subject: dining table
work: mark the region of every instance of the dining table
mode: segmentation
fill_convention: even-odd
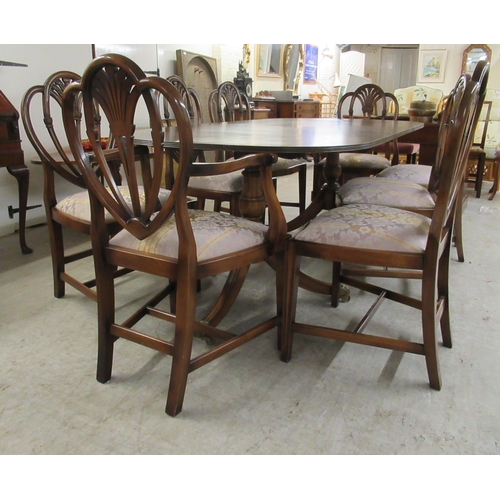
[[[335,118],[274,118],[272,119],[200,124],[192,127],[194,149],[206,151],[233,151],[236,157],[254,153],[269,152],[278,155],[297,155],[297,157],[319,154],[326,158],[322,173],[324,181],[305,210],[295,218],[287,223],[287,230],[292,231],[302,226],[311,220],[323,210],[335,208],[340,174],[339,154],[343,152],[363,151],[421,129],[424,125],[420,122],[367,120],[343,120]],[[262,221],[266,206],[258,168],[248,168],[243,171],[244,178],[239,203],[242,216],[254,221]],[[226,314],[234,302],[249,270],[245,268],[232,272],[217,302],[204,319],[210,326],[216,326]],[[326,293],[323,282],[301,272],[299,287],[318,293]],[[178,149],[178,137],[176,127],[166,127],[163,146],[171,150]],[[147,136],[147,129],[137,129],[135,136],[135,145],[150,145],[151,141]],[[346,303],[349,299],[349,289],[341,284],[340,301]],[[268,262],[273,267],[273,261]]]
[[[319,154],[327,157],[323,170],[324,181],[318,192],[304,212],[288,223],[289,231],[299,227],[316,216],[322,210],[336,207],[336,196],[341,169],[339,163],[339,153],[362,151],[414,132],[423,127],[423,123],[406,121],[352,120],[343,120],[335,118],[276,118],[272,119],[216,123],[203,123],[192,127],[194,149],[206,151],[232,151],[238,156],[253,153],[269,152],[278,155],[284,154],[301,156]],[[265,210],[265,201],[259,179],[260,170],[248,168],[243,172],[244,178],[242,192],[240,199],[240,210],[243,216],[252,220],[261,221]],[[178,137],[176,127],[165,128],[164,147],[168,149],[178,149]],[[136,135],[136,144],[149,144],[145,130],[137,130]]]

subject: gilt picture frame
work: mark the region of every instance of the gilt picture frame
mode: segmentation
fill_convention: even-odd
[[[279,44],[261,44],[257,46],[257,57],[256,61],[257,65],[257,77],[283,77],[283,45]]]
[[[437,49],[435,50],[421,50],[419,56],[417,79],[417,83],[443,83],[445,78],[447,55],[447,49]]]

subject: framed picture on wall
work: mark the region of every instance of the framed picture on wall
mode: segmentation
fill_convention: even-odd
[[[303,82],[306,84],[315,84],[317,80],[318,54],[318,46],[305,44],[305,49],[304,74]]]
[[[444,50],[424,50],[420,51],[419,58],[417,81],[420,83],[443,83],[445,78],[446,63],[447,55],[447,50],[443,49]]]

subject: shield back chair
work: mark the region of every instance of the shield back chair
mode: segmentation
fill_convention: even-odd
[[[61,115],[62,93],[69,83],[80,80],[80,76],[72,72],[62,71],[51,75],[43,85],[34,86],[27,91],[22,100],[22,120],[27,135],[42,163],[44,175],[44,204],[46,213],[53,269],[54,296],[61,299],[65,294],[65,285],[68,284],[92,299],[96,301],[95,279],[83,282],[68,272],[67,264],[91,256],[91,248],[70,254],[65,250],[63,234],[63,228],[90,235],[90,205],[83,177],[77,169],[66,144],[61,135],[65,132],[56,126]],[[58,201],[56,190],[56,177],[62,178],[81,190]],[[74,119],[79,123],[81,118],[81,110],[76,106]],[[95,127],[99,131],[100,119],[97,111],[94,115]],[[35,124],[35,118],[43,114],[43,123]],[[53,114],[53,105],[59,113]]]
[[[90,235],[90,201],[83,176],[77,168],[69,150],[61,120],[62,93],[70,83],[80,80],[80,75],[66,71],[59,71],[50,76],[43,85],[34,86],[27,91],[22,102],[22,121],[28,137],[42,163],[44,175],[44,200],[51,251],[54,287],[54,296],[61,299],[65,294],[65,285],[68,284],[95,301],[96,300],[95,277],[84,282],[68,272],[67,265],[93,255],[91,248],[70,254],[64,247],[63,228]],[[107,152],[116,179],[120,183],[119,162],[112,151],[113,139],[101,137],[101,118],[98,108],[94,107],[94,128]],[[58,200],[56,178],[61,178],[75,186],[80,191]],[[106,219],[111,234],[117,231],[119,226],[108,212]],[[77,124],[81,124],[81,110],[77,101],[74,111],[74,119]],[[160,195],[162,204],[168,197],[169,191],[163,189]],[[115,271],[115,278],[131,271],[122,268]],[[90,150],[88,141],[84,140],[82,144],[86,151]],[[40,116],[42,110],[43,123],[36,123],[36,117]],[[123,194],[127,197],[127,187],[121,187]]]
[[[345,93],[340,100],[337,107],[337,119],[390,119],[397,120],[399,115],[397,101],[393,94],[384,92],[379,86],[372,84],[361,85],[356,91]],[[339,183],[342,184],[351,178],[372,176],[399,162],[399,154],[398,139],[394,140],[382,146],[385,153],[383,157],[372,150],[364,152],[347,152],[339,154],[339,164],[341,168]],[[322,172],[324,165],[325,159],[317,159],[314,173],[315,179],[314,184],[316,188],[321,184]],[[390,108],[392,112],[388,113]]]
[[[377,205],[357,204],[342,206],[321,214],[289,240],[286,253],[284,313],[281,344],[281,355],[283,362],[291,359],[293,335],[298,333],[424,355],[430,387],[441,390],[441,378],[438,360],[437,328],[440,323],[444,347],[452,346],[448,292],[449,260],[455,205],[460,194],[465,167],[475,128],[475,117],[481,98],[481,84],[471,80],[460,87],[450,96],[440,132],[441,153],[438,158],[440,175],[436,204],[431,218],[396,208]],[[333,328],[334,317],[326,326],[300,323],[296,316],[297,293],[299,282],[300,260],[302,256],[334,262],[333,283],[330,289],[332,305],[337,306],[340,283],[377,295],[375,302],[355,328]],[[416,343],[411,332],[393,332],[384,336],[364,332],[384,298],[421,311],[422,340]],[[422,273],[420,298],[383,287],[372,279],[357,279],[344,276],[342,270],[345,263],[357,265],[417,270]]]
[[[426,165],[420,164],[391,166],[372,178],[360,178],[349,181],[339,189],[339,197],[341,204],[364,203],[377,204],[410,210],[431,217],[434,209],[439,185],[440,172],[439,168],[440,162],[438,158],[442,153],[442,146],[438,144],[437,155],[434,165]],[[463,196],[458,198],[457,205],[456,218],[454,226],[454,240],[459,262],[465,261],[462,227]],[[472,76],[472,80],[480,82],[483,88],[488,78],[489,68],[487,62],[481,62]],[[457,86],[464,85],[463,79],[469,76],[461,76],[457,82]],[[479,118],[479,112],[475,117],[475,123]],[[441,120],[441,127],[445,126]]]
[[[209,111],[211,123],[230,122],[248,120],[252,119],[251,106],[248,98],[245,93],[239,91],[235,84],[231,82],[224,82],[209,95]],[[298,174],[298,201],[286,201],[280,200],[281,206],[297,207],[300,214],[305,210],[306,198],[306,187],[307,163],[302,160],[295,159],[292,154],[286,155],[280,156],[273,166],[273,182],[277,191],[278,187],[277,178],[284,176]],[[222,186],[212,186],[213,191],[219,193],[219,198],[229,202],[230,208],[236,203],[241,193],[242,180],[241,173],[237,174]],[[222,152],[222,157],[226,159],[234,155],[233,151]]]
[[[160,77],[147,77],[137,64],[122,55],[107,54],[93,60],[86,69],[80,82],[68,86],[63,97],[64,122],[71,148],[88,187],[91,201],[92,241],[97,283],[98,339],[97,380],[102,383],[109,381],[112,373],[113,347],[118,338],[123,338],[171,356],[171,372],[166,407],[167,414],[175,417],[182,409],[188,374],[263,333],[279,326],[281,322],[281,309],[278,303],[276,314],[264,319],[260,315],[245,333],[236,334],[196,321],[197,281],[272,258],[281,263],[286,234],[286,222],[272,183],[271,166],[275,156],[270,154],[251,155],[220,164],[193,163],[194,152],[191,121],[182,97],[171,83]],[[188,178],[246,169],[260,171],[265,196],[272,216],[269,226],[228,214],[211,211],[189,210],[187,192]],[[116,265],[165,278],[165,286],[139,310],[123,323],[118,323],[115,314],[115,292],[112,272]],[[158,91],[167,100],[177,124],[179,163],[169,199],[158,212],[155,203],[163,178],[163,150],[164,128],[155,95]],[[131,206],[125,202],[114,180],[106,157],[92,134],[92,103],[95,99],[110,125],[122,163],[122,174],[130,190]],[[79,93],[83,98],[84,119],[102,177],[98,175],[84,154],[72,111]],[[135,113],[142,116],[145,108],[149,116],[150,145],[134,146]],[[210,334],[219,339],[219,344],[196,356],[192,355],[194,331]],[[153,332],[144,333],[149,322],[136,324],[146,315],[165,321],[165,330],[159,339]],[[168,281],[174,281],[177,301],[175,314],[162,309],[158,303],[174,290]],[[110,239],[104,217],[105,210],[110,212],[123,229]],[[144,179],[144,198],[138,190],[138,177]],[[282,265],[278,265],[277,277],[282,277]],[[135,154],[140,154],[140,164],[135,163]]]
[[[472,174],[476,198],[480,198],[481,196],[482,185],[484,174],[486,158],[486,152],[485,147],[487,136],[488,125],[489,121],[493,102],[485,100],[483,104],[483,111],[478,122],[475,140],[472,145],[469,156],[469,163],[476,164],[475,172]],[[470,182],[471,173],[467,172],[465,181]]]
[[[436,162],[435,168],[429,166],[425,169],[426,175],[424,179],[419,179],[420,183],[394,178],[386,174],[394,171],[403,172],[408,168],[408,177],[415,175],[419,168],[425,170],[418,165],[400,165],[386,169],[382,172],[375,176],[352,179],[340,187],[338,195],[341,205],[360,204],[373,204],[387,206],[412,211],[431,217],[434,210],[439,181],[439,169],[440,163]],[[457,82],[455,88],[452,92],[456,92],[458,88],[464,88],[468,77],[463,74]],[[441,154],[442,145],[438,144],[438,155]],[[441,121],[441,127],[447,126],[446,120]],[[426,183],[424,187],[420,182]]]
[[[193,88],[188,87],[182,78],[176,75],[173,75],[166,78],[169,82],[173,84],[182,97],[187,109],[190,118],[193,125],[197,125],[203,123],[203,113],[202,106],[197,93]],[[173,186],[175,165],[178,161],[178,155],[176,151],[168,151],[167,158],[168,163],[166,171],[166,179],[165,183],[167,188]],[[157,97],[160,102],[157,104],[162,108],[165,121],[168,126],[174,126],[176,121],[171,118],[172,110],[170,109],[167,101],[161,97],[161,94],[157,93]],[[204,152],[200,150],[197,153],[197,161],[204,162],[205,158]]]

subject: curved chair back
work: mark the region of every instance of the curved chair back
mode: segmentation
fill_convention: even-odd
[[[64,123],[73,154],[89,188],[92,206],[92,219],[96,221],[97,227],[103,227],[103,206],[109,211],[120,225],[140,240],[154,233],[176,210],[176,224],[180,227],[179,236],[186,241],[190,236],[186,192],[188,177],[187,168],[193,161],[193,144],[190,118],[182,97],[171,83],[160,77],[147,77],[134,62],[123,56],[114,54],[100,56],[90,63],[80,83],[76,82],[67,87],[63,97],[63,111]],[[94,120],[94,101],[99,106],[109,123],[111,133],[116,139],[116,148],[121,161],[124,181],[128,187],[130,199],[125,200],[113,175],[113,167],[104,152],[98,137],[90,133],[89,138],[94,154],[94,159],[102,176],[98,176],[82,146],[77,125],[73,117],[73,110],[80,95],[83,101],[84,123],[88,132],[92,131]],[[164,160],[162,143],[164,136],[159,108],[156,99],[157,92],[165,99],[173,112],[179,136],[179,165],[171,195],[158,212],[158,202],[163,174]],[[145,108],[148,112],[151,129],[151,139],[152,155],[147,147],[134,145],[135,119]],[[140,159],[140,166],[135,162],[138,155]]]
[[[385,92],[379,86],[372,84],[364,84],[354,91],[344,94],[339,102],[337,109],[337,115],[338,119],[347,117],[351,119],[358,118],[370,119],[374,118],[383,120],[388,119],[397,120],[399,115],[399,108],[397,100],[393,94]],[[385,156],[394,165],[399,163],[399,153],[398,140],[395,139],[389,143],[385,144]],[[361,117],[355,114],[361,110]],[[345,114],[347,109],[347,115]]]
[[[236,85],[230,82],[223,82],[217,89],[213,90],[209,97],[209,106],[210,118],[212,123],[242,121],[251,119],[251,110],[249,101],[247,96],[236,87]]]
[[[65,89],[69,84],[80,80],[80,76],[75,73],[65,71],[61,71],[50,76],[43,85],[38,85],[30,88],[26,93],[22,102],[22,120],[29,140],[42,161],[46,174],[53,176],[53,172],[57,172],[62,177],[68,181],[84,189],[85,185],[82,175],[71,158],[68,149],[62,145],[54,123],[54,118],[52,112],[52,104],[57,103],[59,110],[62,103],[62,95]],[[55,151],[49,152],[47,146],[43,144],[41,130],[37,131],[32,118],[35,114],[32,108],[34,101],[38,97],[42,100],[43,118],[44,124],[52,142],[49,149],[55,148]],[[78,129],[81,121],[80,103],[76,100],[73,112],[73,118]]]
[[[489,75],[489,63],[485,61],[480,61],[477,65],[472,77],[467,74],[463,74],[458,80],[454,88],[446,99],[446,103],[440,117],[440,125],[438,137],[438,143],[435,160],[431,172],[428,188],[430,192],[436,192],[438,191],[443,168],[443,156],[445,149],[445,144],[446,130],[441,130],[449,127],[450,116],[453,112],[453,107],[457,105],[456,101],[463,93],[469,81],[475,82],[480,85],[479,94],[479,105],[475,108],[473,117],[474,123],[474,130],[476,130],[477,125],[486,93],[486,88]],[[473,142],[474,136],[467,151],[467,156]],[[454,104],[449,103],[450,99],[454,96]],[[460,96],[456,96],[457,92]]]
[[[375,118],[385,119],[391,110],[391,118],[397,121],[399,113],[399,107],[395,96],[391,93],[384,92],[379,86],[372,84],[364,84],[354,91],[344,94],[339,102],[337,110],[337,117],[341,118],[345,116],[345,106],[348,106],[348,117],[355,118],[355,109],[357,103],[361,110],[363,118]]]
[[[173,75],[166,78],[166,80],[172,83],[181,96],[187,108],[188,113],[192,123],[195,124],[201,124],[203,121],[203,115],[201,103],[196,91],[192,88],[188,87],[186,83],[178,75]],[[172,121],[170,116],[171,112],[167,101],[163,98],[163,106],[165,121],[166,119],[168,125],[172,125]]]
[[[447,101],[445,109],[441,118],[438,149],[434,168],[435,172],[437,197],[427,246],[433,248],[437,255],[444,239],[450,237],[457,200],[461,194],[464,175],[478,117],[485,94],[489,70],[489,64],[476,75],[476,80],[464,75],[458,80]]]

